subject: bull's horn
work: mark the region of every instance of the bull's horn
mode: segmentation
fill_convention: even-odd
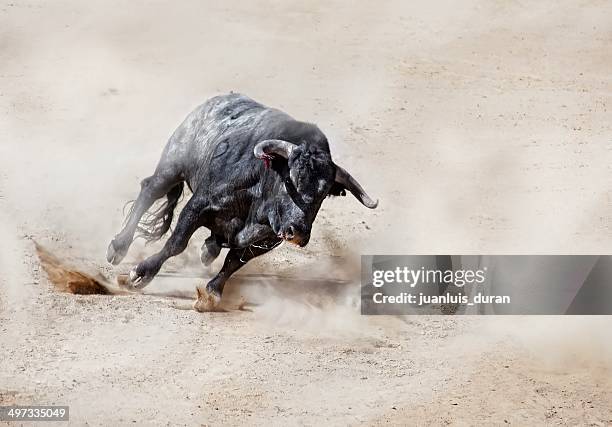
[[[378,204],[378,200],[374,201],[367,195],[365,191],[357,181],[344,169],[336,164],[336,172],[335,181],[340,184],[347,189],[365,206],[371,209],[376,208]]]
[[[288,159],[295,146],[294,144],[283,140],[271,139],[262,141],[257,144],[254,149],[254,156],[260,159],[265,159],[270,157],[275,154],[283,157],[286,159]]]

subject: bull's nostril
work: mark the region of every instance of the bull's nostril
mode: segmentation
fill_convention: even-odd
[[[286,234],[286,238],[291,239],[295,236],[295,230],[293,226],[289,226],[286,231],[285,236]]]

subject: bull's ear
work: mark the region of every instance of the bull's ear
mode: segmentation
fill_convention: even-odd
[[[371,209],[377,208],[378,200],[374,201],[370,198],[358,182],[344,169],[336,164],[336,171],[335,182],[330,193],[334,191],[338,194],[342,193],[338,191],[338,187],[340,186],[348,190],[365,206]]]
[[[269,160],[275,156],[273,155],[278,155],[287,159],[288,159],[296,145],[287,141],[274,139],[260,141],[254,148],[254,155],[259,159],[265,160]]]

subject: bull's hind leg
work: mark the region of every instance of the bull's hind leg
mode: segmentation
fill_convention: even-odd
[[[169,228],[172,218],[172,213],[182,193],[183,184],[177,174],[161,173],[157,170],[154,175],[145,179],[141,183],[141,190],[131,209],[123,229],[114,238],[110,243],[107,250],[107,261],[115,265],[119,264],[126,255],[131,244],[142,217],[157,199],[167,195],[168,202],[165,208],[157,214],[160,223],[150,236],[150,240],[161,237]]]
[[[202,220],[206,213],[206,203],[199,197],[194,195],[185,206],[181,212],[174,230],[162,249],[157,253],[151,256],[137,265],[129,274],[129,285],[134,288],[142,288],[148,284],[159,271],[166,260],[183,252],[187,246],[189,240],[193,234],[202,224]]]
[[[218,309],[225,283],[231,275],[243,266],[250,260],[271,250],[271,248],[260,246],[252,246],[242,249],[230,249],[226,257],[222,268],[218,274],[204,286],[199,284],[196,289],[197,293],[197,300],[194,304],[194,309],[200,312],[216,311]]]

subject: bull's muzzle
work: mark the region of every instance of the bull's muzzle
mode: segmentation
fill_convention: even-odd
[[[280,232],[278,236],[284,240],[293,244],[303,247],[308,243],[310,237],[310,233],[301,231],[297,226],[293,225],[289,225]]]

